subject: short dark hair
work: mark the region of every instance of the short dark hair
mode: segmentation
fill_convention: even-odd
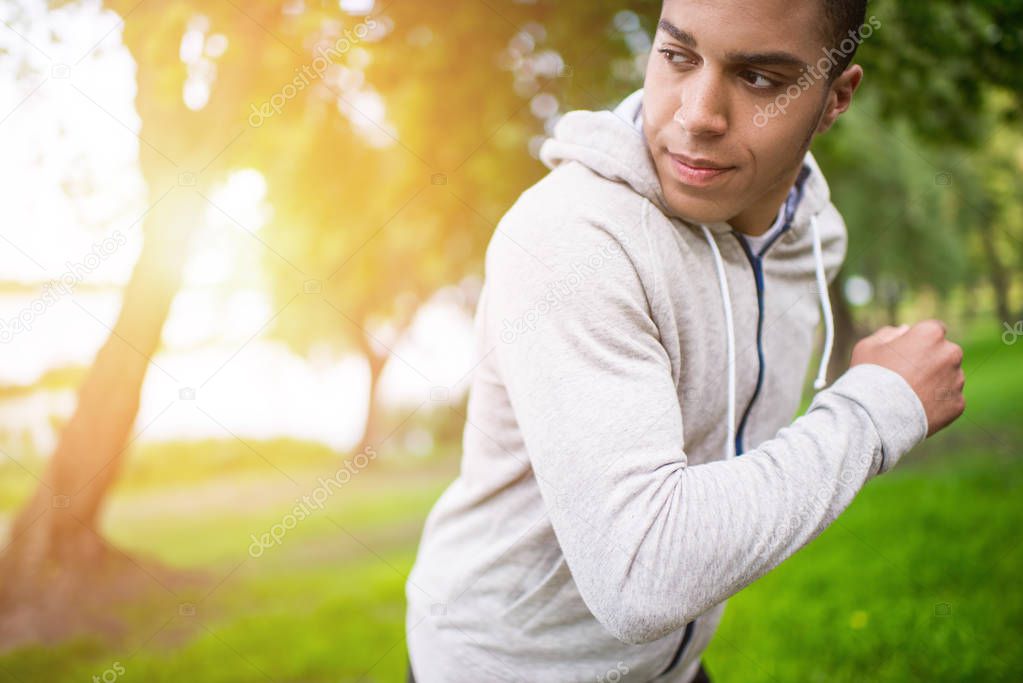
[[[836,64],[829,72],[828,77],[829,81],[834,80],[846,69],[853,60],[860,41],[860,28],[865,22],[868,0],[822,0],[825,22],[825,44],[830,48],[838,49],[841,44],[849,38],[853,39],[853,47],[851,51],[842,49],[836,54]]]

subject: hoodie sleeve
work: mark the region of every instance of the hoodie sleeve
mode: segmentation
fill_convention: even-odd
[[[497,361],[549,518],[581,596],[598,621],[618,640],[639,644],[664,637],[756,580],[813,539],[843,511],[868,479],[891,467],[926,434],[927,425],[919,399],[900,375],[876,365],[857,365],[815,397],[806,414],[755,449],[735,459],[688,466],[678,392],[628,244],[592,222],[574,220],[532,241],[498,231],[487,254],[487,324],[491,328]]]

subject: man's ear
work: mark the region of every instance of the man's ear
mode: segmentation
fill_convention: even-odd
[[[818,134],[826,132],[831,127],[841,114],[845,112],[850,107],[854,93],[860,85],[863,75],[863,69],[857,64],[852,64],[831,84],[827,97],[827,102],[823,114],[815,132]]]

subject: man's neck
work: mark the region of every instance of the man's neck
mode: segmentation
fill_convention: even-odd
[[[798,175],[799,168],[798,165],[791,175],[772,190],[765,194],[762,198],[739,214],[727,222],[737,231],[753,237],[759,236],[767,232],[773,224]]]

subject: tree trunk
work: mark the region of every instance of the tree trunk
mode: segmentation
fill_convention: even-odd
[[[986,220],[982,220],[977,223],[983,250],[988,264],[987,270],[994,292],[996,307],[996,314],[1000,322],[1007,322],[1012,326],[1012,317],[1009,296],[1010,284],[1008,274],[998,255],[994,242],[995,236],[991,223]]]
[[[60,628],[52,621],[66,619],[68,604],[85,593],[91,577],[111,569],[111,562],[123,564],[123,555],[113,555],[100,533],[99,515],[104,501],[121,468],[138,408],[142,384],[152,356],[157,350],[170,305],[178,289],[190,238],[199,220],[201,198],[191,189],[177,188],[147,215],[145,243],[125,290],[122,307],[114,327],[98,353],[79,390],[75,411],[63,431],[38,488],[16,516],[11,528],[10,541],[0,558],[0,645],[23,640],[33,640]]]
[[[369,323],[365,316],[359,316],[361,333],[357,338],[358,346],[369,364],[370,376],[367,417],[362,437],[353,452],[358,454],[370,446],[379,448],[381,439],[385,437],[381,428],[382,409],[379,398],[379,382],[390,355],[386,349],[382,352],[378,351],[368,331]],[[417,311],[417,302],[409,301],[391,322],[394,326],[393,344],[397,344],[405,335],[412,323]]]
[[[387,359],[387,355],[375,352],[370,345],[368,340],[364,340],[363,351],[368,361],[370,373],[367,414],[363,435],[354,451],[356,453],[362,452],[368,447],[378,448],[381,435],[381,408],[379,398],[379,384]]]
[[[961,307],[960,313],[965,329],[971,329],[977,317],[977,310],[973,303],[979,300],[981,288],[974,283],[970,283],[964,288],[966,294],[965,301],[965,305]]]
[[[886,326],[897,326],[899,323],[898,312],[899,296],[895,290],[892,290],[886,298],[885,300]]]

